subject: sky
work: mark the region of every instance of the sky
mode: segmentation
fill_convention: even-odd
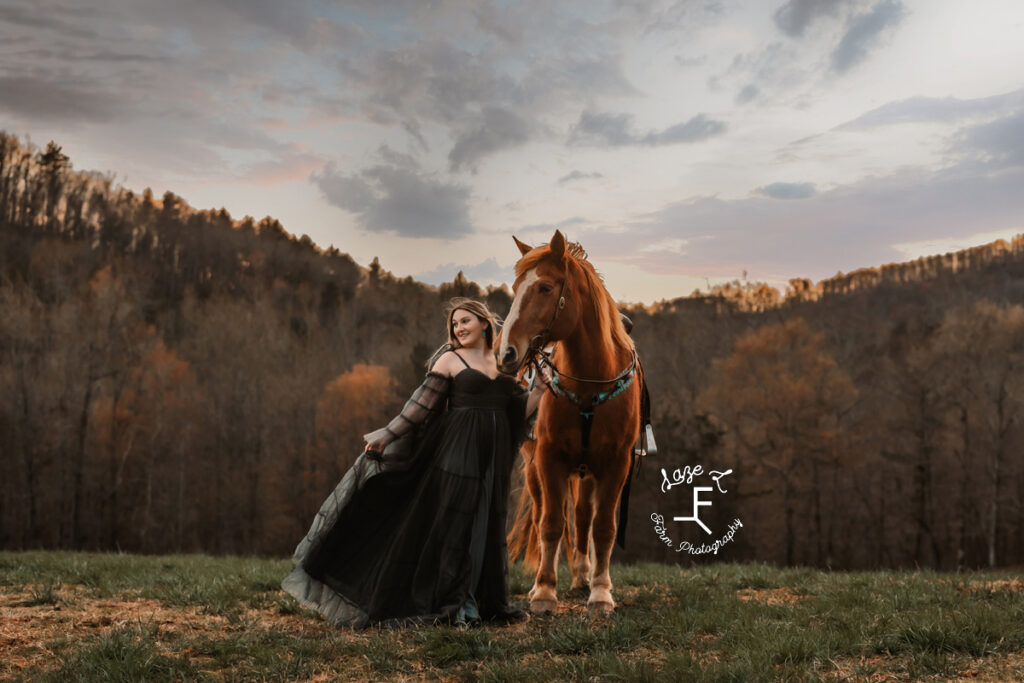
[[[511,235],[533,245],[547,242],[557,228],[586,249],[616,300],[651,303],[738,278],[784,286],[790,278],[823,279],[842,272],[954,250],[1024,233],[1024,4],[1018,0],[577,1],[361,0],[338,2],[255,0],[0,0],[0,129],[40,146],[56,140],[77,168],[105,172],[130,189],[174,192],[196,208],[226,208],[235,218],[273,216],[290,232],[350,254],[365,266],[376,256],[390,272],[438,285],[460,270],[481,284],[511,283],[518,252]]]

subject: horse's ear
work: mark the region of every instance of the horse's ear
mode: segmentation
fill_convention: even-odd
[[[563,259],[565,254],[566,244],[565,238],[559,230],[556,230],[550,244],[550,254],[559,260]]]
[[[522,255],[526,254],[534,248],[530,246],[521,241],[513,235],[513,240],[514,240]]]

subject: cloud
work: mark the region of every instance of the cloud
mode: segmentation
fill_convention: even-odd
[[[324,166],[324,159],[316,154],[311,153],[297,145],[289,145],[284,149],[277,152],[267,159],[244,166],[238,169],[242,181],[267,186],[272,186],[282,183],[298,181],[308,178],[313,171]]]
[[[30,9],[16,6],[2,6],[0,10],[0,23],[6,23],[18,26],[24,29],[42,30],[52,36],[58,36],[89,39],[101,38],[100,34],[83,25],[84,21],[95,17],[94,13],[88,9],[68,7],[62,7],[59,12],[39,12],[37,8]]]
[[[831,66],[837,72],[842,74],[866,59],[869,49],[879,42],[882,34],[888,29],[897,25],[905,16],[905,8],[900,0],[880,0],[870,11],[851,17],[847,22],[844,34],[831,56]]]
[[[573,216],[557,222],[525,225],[514,230],[514,234],[520,239],[532,244],[546,243],[556,230],[561,230],[568,239],[576,239],[572,236],[585,231],[587,226],[591,225],[591,221],[581,216]]]
[[[219,6],[232,15],[232,19],[241,19],[244,23],[262,28],[285,37],[297,46],[301,46],[308,37],[313,27],[315,17],[308,6],[301,3],[281,3],[276,0],[218,0],[214,2],[204,2],[200,5],[209,12],[211,6]]]
[[[776,40],[749,52],[736,54],[723,72],[710,75],[708,85],[711,90],[735,89],[734,104],[741,105],[758,100],[770,102],[781,93],[796,89],[803,90],[815,77],[808,69],[804,46]]]
[[[521,45],[527,33],[525,28],[521,21],[516,21],[517,15],[521,17],[522,12],[511,12],[507,10],[503,12],[494,4],[487,2],[474,3],[473,13],[478,26],[484,31],[493,35],[511,46],[517,46]]]
[[[726,9],[720,0],[704,0],[700,2],[689,0],[670,0],[664,3],[657,0],[619,0],[618,4],[624,8],[629,8],[631,14],[645,22],[643,31],[645,35],[661,32],[669,32],[676,36],[689,37],[704,28],[720,22]]]
[[[954,149],[972,158],[980,160],[994,166],[1024,166],[1024,108],[1009,115],[990,122],[969,126],[959,131],[955,137]]]
[[[417,123],[427,121],[448,126],[465,122],[474,116],[479,107],[499,104],[508,100],[517,87],[514,80],[497,70],[488,60],[479,58],[471,52],[443,42],[423,42],[373,53],[364,59],[352,76],[358,79],[365,99],[364,112],[376,122],[387,124],[409,121]]]
[[[632,124],[632,116],[626,113],[616,114],[608,114],[585,111],[580,114],[579,120],[572,129],[569,140],[570,144],[585,145],[585,144],[615,146],[637,144],[638,137],[630,131]]]
[[[285,6],[270,0],[182,0],[176,4],[147,0],[85,0],[71,4],[56,0],[0,6],[0,40],[7,48],[0,78],[9,79],[4,93],[25,91],[25,98],[2,104],[31,120],[36,107],[49,119],[102,121],[109,113],[141,121],[188,115],[199,121],[229,116],[245,127],[254,118],[288,120],[296,131],[314,125],[364,120],[397,130],[423,152],[435,150],[447,155],[451,170],[471,170],[490,156],[531,142],[563,125],[568,102],[638,94],[624,71],[626,41],[641,35],[651,14],[613,3],[600,9],[569,3],[532,8],[529,13],[500,3],[430,3],[406,2],[299,3]],[[40,81],[34,91],[16,77]],[[100,95],[86,93],[94,82]],[[80,100],[82,108],[65,105]]]
[[[778,8],[773,15],[773,20],[780,31],[789,36],[795,38],[802,37],[806,29],[812,22],[821,17],[835,17],[839,15],[844,6],[852,4],[851,0],[790,0],[785,4]]]
[[[604,177],[601,173],[597,172],[585,173],[578,170],[573,170],[573,171],[560,178],[556,181],[556,185],[563,185],[567,183],[579,180],[596,179]]]
[[[964,121],[973,121],[969,125],[963,126],[952,133],[948,150],[959,164],[971,162],[991,166],[1024,165],[1024,88],[999,95],[973,99],[913,97],[884,104],[834,128],[835,131],[868,130],[884,126],[911,123],[939,123],[951,124]]]
[[[750,52],[737,54],[727,71],[710,77],[709,85],[721,87],[735,87],[738,91],[733,101],[739,106],[755,100],[765,103],[779,103],[786,94],[791,95],[787,105],[805,103],[822,83],[848,71],[868,57],[869,53],[905,15],[902,0],[789,0],[774,12],[773,19],[778,31],[795,40],[770,42]],[[824,52],[824,60],[817,56],[819,50]]]
[[[674,125],[659,133],[648,133],[642,140],[642,144],[651,145],[659,145],[685,143],[700,141],[724,133],[726,129],[726,123],[708,118],[703,114],[698,114],[686,122]]]
[[[954,237],[992,231],[1024,228],[1024,192],[1024,165],[999,169],[982,168],[967,162],[939,171],[908,170],[881,177],[870,178],[796,201],[779,201],[764,196],[729,201],[711,197],[673,203],[628,225],[629,244],[657,244],[680,239],[685,252],[625,250],[622,235],[590,230],[580,240],[594,257],[637,265],[648,272],[715,276],[730,276],[745,269],[761,278],[781,280],[799,276],[821,279],[834,275],[833,267],[848,271],[861,267],[901,260],[903,256],[897,245],[942,237]]]
[[[415,171],[419,169],[420,165],[417,159],[412,155],[396,151],[387,144],[383,144],[378,147],[377,154],[387,165],[399,167]]]
[[[129,113],[123,103],[106,91],[101,83],[62,77],[53,73],[50,77],[14,76],[0,76],[0,110],[31,120],[105,123],[120,118]]]
[[[451,282],[461,270],[467,279],[480,285],[497,284],[511,282],[514,278],[513,268],[509,266],[501,266],[493,256],[481,262],[476,264],[461,264],[449,263],[441,265],[429,271],[425,271],[414,275],[416,279],[435,286],[447,282]]]
[[[361,226],[369,232],[393,234],[404,237],[426,237],[452,239],[470,233],[472,229],[468,211],[469,189],[459,185],[443,182],[405,168],[381,165],[372,167],[351,175],[342,174],[332,162],[319,173],[314,173],[311,178],[329,203],[356,215]]]
[[[679,55],[675,55],[674,61],[678,66],[686,68],[701,66],[707,63],[708,59],[706,55],[702,55],[694,57]]]
[[[530,123],[510,110],[494,107],[486,107],[470,129],[460,134],[448,157],[450,168],[456,171],[468,166],[472,167],[486,156],[499,150],[518,146],[528,141],[530,132]]]
[[[430,144],[423,132],[429,127],[448,131],[454,141],[447,156],[451,170],[472,169],[489,155],[526,144],[551,126],[544,119],[558,114],[569,100],[609,95],[636,94],[623,72],[621,55],[589,48],[586,54],[551,53],[545,48],[526,64],[519,64],[521,57],[504,56],[496,52],[477,53],[442,41],[425,41],[377,52],[362,58],[349,74],[359,84],[362,114],[378,124],[402,126],[425,150]]]
[[[685,122],[673,125],[661,131],[651,131],[644,133],[638,133],[633,130],[633,117],[626,113],[612,114],[584,111],[570,133],[569,144],[583,146],[658,146],[697,142],[722,134],[726,129],[726,124],[699,114]]]
[[[759,88],[753,84],[746,84],[737,94],[735,98],[735,103],[739,105],[745,104],[756,98],[760,92]]]
[[[763,196],[775,199],[787,200],[794,199],[806,199],[814,196],[817,192],[815,184],[811,183],[795,183],[778,182],[757,188],[754,192]]]
[[[929,122],[953,122],[969,117],[995,115],[1020,108],[1024,108],[1024,88],[1007,93],[993,96],[965,100],[952,97],[937,98],[918,96],[887,103],[835,128],[835,130],[864,130],[882,126],[906,123]]]

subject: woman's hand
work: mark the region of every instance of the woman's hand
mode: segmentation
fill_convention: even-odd
[[[552,374],[550,369],[547,365],[543,365],[540,369],[539,376],[536,376],[532,384],[532,388],[527,399],[526,415],[528,417],[534,414],[539,406],[540,400],[546,389],[550,389],[550,385],[552,380]]]
[[[364,448],[364,453],[373,452],[378,453],[382,453],[385,447],[386,447],[386,443],[381,439],[378,440],[368,441]]]

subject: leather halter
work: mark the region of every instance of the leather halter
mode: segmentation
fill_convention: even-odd
[[[560,290],[558,302],[548,323],[543,330],[532,338],[529,344],[525,355],[528,360],[534,358],[539,354],[543,354],[543,349],[550,340],[551,329],[555,322],[559,313],[565,306],[565,300],[564,293],[568,272],[566,272],[566,277],[564,277]]]
[[[637,355],[634,347],[630,364],[616,376],[610,379],[588,379],[576,377],[560,371],[551,359],[550,355],[544,352],[544,347],[550,342],[551,329],[556,321],[558,314],[565,306],[565,298],[564,293],[568,272],[561,285],[558,302],[548,323],[543,329],[531,339],[525,354],[526,361],[538,365],[537,358],[542,359],[540,364],[546,364],[550,366],[556,377],[564,377],[580,383],[601,384],[616,383],[630,375],[635,373],[637,362]]]

